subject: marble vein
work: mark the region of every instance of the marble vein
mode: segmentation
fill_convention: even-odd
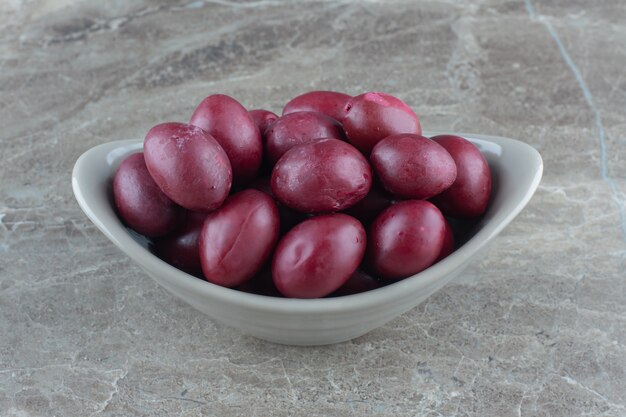
[[[602,122],[602,118],[599,109],[596,105],[590,90],[586,83],[580,70],[571,57],[549,19],[544,16],[536,15],[534,7],[530,0],[524,0],[527,12],[530,18],[539,22],[544,25],[556,44],[563,59],[573,74],[583,94],[585,100],[594,115],[594,119],[600,151],[600,174],[603,180],[607,182],[611,190],[612,197],[619,211],[620,217],[620,224],[622,231],[624,241],[626,241],[626,203],[618,190],[615,180],[610,174],[607,158],[606,133]]]
[[[598,46],[626,44],[626,13],[618,0],[580,4],[564,0],[517,2],[482,0],[477,2],[398,0],[392,2],[343,0],[289,2],[278,0],[134,0],[103,3],[84,0],[0,1],[0,133],[0,416],[69,416],[286,416],[297,417],[378,415],[384,417],[447,416],[470,417],[493,416],[622,417],[625,413],[626,306],[624,272],[625,245],[616,198],[626,184],[622,131],[626,125],[624,83],[625,49]],[[74,162],[84,150],[109,140],[140,137],[156,122],[186,120],[201,97],[216,91],[232,95],[248,107],[280,111],[285,101],[307,89],[333,89],[355,94],[368,90],[395,93],[413,107],[427,130],[476,132],[518,138],[536,146],[546,162],[543,183],[529,205],[458,279],[413,310],[362,337],[336,346],[305,348],[272,345],[219,325],[161,289],[97,230],[81,212],[72,195],[69,176]],[[560,43],[544,24],[550,23]]]

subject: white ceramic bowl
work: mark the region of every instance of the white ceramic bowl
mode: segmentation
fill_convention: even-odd
[[[72,176],[73,191],[81,208],[91,220],[110,240],[139,265],[158,283],[173,294],[214,319],[248,334],[276,343],[296,345],[320,345],[341,342],[360,336],[388,322],[397,316],[415,307],[458,275],[501,230],[514,219],[528,202],[539,184],[543,169],[542,160],[538,152],[527,144],[508,138],[469,134],[458,134],[474,142],[484,154],[491,168],[493,179],[492,199],[487,212],[477,226],[474,235],[450,256],[418,274],[382,288],[359,294],[334,298],[305,300],[276,298],[246,293],[218,286],[189,275],[171,266],[150,253],[141,242],[130,234],[116,215],[111,198],[111,180],[118,165],[127,156],[142,149],[142,140],[124,140],[102,144],[87,151],[76,162]]]

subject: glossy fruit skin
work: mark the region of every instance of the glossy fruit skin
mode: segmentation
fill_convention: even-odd
[[[353,205],[366,196],[372,186],[372,172],[368,162],[356,149],[347,143],[336,139],[325,139],[292,148],[279,160],[272,172],[271,183],[272,192],[281,203],[297,211],[305,213],[325,213],[343,210]]]
[[[189,123],[201,128],[214,137],[227,154],[232,166],[233,176],[233,181],[238,184],[244,184],[256,177],[261,164],[263,148],[260,131],[249,112],[236,100],[226,95],[220,94],[214,94],[205,98],[194,111]]]
[[[421,200],[407,200],[396,204],[383,211],[369,228],[367,262],[381,278],[389,280],[398,280],[415,274],[429,267],[438,257],[442,250],[445,233],[445,220],[440,212],[432,203]]]
[[[147,134],[144,143],[144,156],[147,168],[155,182],[164,193],[176,203],[190,210],[207,212],[215,209],[221,205],[228,195],[232,184],[232,172],[229,160],[225,152],[215,139],[202,129],[195,126],[181,123],[164,123],[153,127]]]
[[[200,256],[203,273],[207,281],[227,287],[234,287],[242,284],[254,276],[261,268],[270,255],[278,239],[279,229],[279,217],[276,205],[271,197],[261,191],[249,189],[239,192],[228,199],[224,206],[208,215],[201,230],[200,239]]]
[[[275,164],[288,150],[298,145],[309,143],[324,138],[345,139],[342,127],[339,122],[319,112],[303,111],[286,114],[282,116],[271,125],[266,132],[266,141],[265,145],[266,157],[271,164]]]
[[[434,141],[422,136],[410,134],[398,134],[386,137],[375,145],[370,156],[370,160],[375,173],[384,188],[395,196],[406,199],[426,199],[434,196],[442,192],[452,185],[457,175],[457,168],[451,155],[441,146]]]
[[[128,157],[121,163],[116,172],[113,181],[113,194],[117,213],[128,226],[139,233],[149,237],[155,237],[167,234],[176,227],[181,209],[161,191],[150,175],[145,163],[143,153],[136,153]]]
[[[162,259],[171,265],[194,276],[202,277],[199,249],[199,236],[207,213],[193,212],[187,211],[180,216],[182,219],[180,225],[171,233],[163,237],[154,240],[154,251],[158,257]]]
[[[280,236],[282,236],[302,221],[306,220],[308,216],[302,213],[297,212],[281,204],[274,195],[271,189],[270,179],[266,177],[259,177],[250,183],[249,187],[265,193],[274,199],[278,207],[280,222]]]
[[[421,135],[421,126],[418,118],[408,105],[396,97],[384,93],[370,92],[354,97],[346,106],[343,117],[340,121],[343,125],[348,141],[363,153],[368,156],[377,142],[390,135],[405,133]]]
[[[272,265],[272,276],[277,289],[286,297],[297,298],[319,298],[330,294],[344,284],[360,264],[366,249],[366,236],[364,228],[356,219],[344,214],[331,214],[311,218],[299,224],[283,237],[276,248]]]
[[[268,127],[277,120],[279,116],[272,112],[264,109],[254,109],[249,111],[250,115],[257,126],[262,138],[264,144],[265,142],[265,136],[264,134]]]
[[[457,168],[457,175],[453,184],[445,191],[431,200],[435,203],[445,215],[454,217],[467,218],[480,216],[486,211],[491,193],[491,176],[489,166],[485,158],[478,148],[471,142],[461,137],[452,135],[441,135],[430,138],[446,149],[453,159]]]
[[[451,226],[444,217],[445,223],[445,229],[444,238],[441,251],[435,262],[437,262],[445,258],[453,252],[455,247],[455,243],[454,239],[453,230]]]
[[[285,105],[282,114],[285,115],[291,113],[302,111],[312,111],[322,113],[338,121],[343,117],[347,103],[352,97],[343,93],[331,91],[310,91],[294,98]]]

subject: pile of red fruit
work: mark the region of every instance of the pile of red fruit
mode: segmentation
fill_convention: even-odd
[[[172,265],[215,284],[261,294],[301,298],[313,298],[354,293],[372,289],[422,271],[454,250],[453,229],[445,218],[474,219],[485,212],[491,192],[491,177],[487,162],[476,146],[463,138],[450,135],[423,138],[418,117],[402,100],[384,93],[366,93],[353,97],[337,92],[313,91],[294,98],[284,108],[281,117],[266,110],[247,110],[230,96],[215,94],[203,99],[188,123],[163,123],[152,128],[146,135],[143,153],[133,154],[120,163],[112,184],[117,212],[127,226],[151,239],[154,253]]]

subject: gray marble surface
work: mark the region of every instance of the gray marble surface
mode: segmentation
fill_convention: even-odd
[[[288,1],[264,0],[150,1],[2,0],[0,8],[0,416],[367,416],[626,416],[626,9],[622,0],[594,2],[559,0],[501,1]],[[218,325],[159,288],[104,237],[79,210],[70,190],[70,171],[77,157],[90,147],[113,139],[142,137],[150,126],[166,120],[184,121],[204,95],[220,92],[232,95],[248,106],[280,110],[285,100],[308,89],[335,89],[354,94],[369,90],[394,93],[412,105],[428,130],[477,132],[518,138],[538,148],[545,160],[544,180],[530,204],[457,284],[450,285],[411,312],[356,340],[328,347],[300,348],[269,344]]]

